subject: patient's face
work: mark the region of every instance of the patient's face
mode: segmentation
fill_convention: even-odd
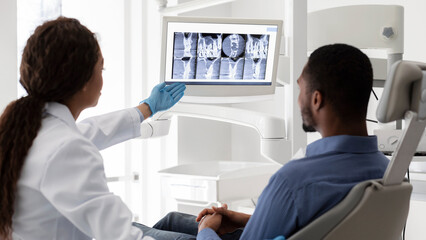
[[[302,119],[302,127],[305,132],[316,132],[316,129],[314,128],[315,124],[310,103],[311,103],[311,101],[312,93],[309,92],[307,88],[307,83],[305,79],[306,75],[302,73],[302,74],[297,81],[299,88],[298,104],[301,111]]]

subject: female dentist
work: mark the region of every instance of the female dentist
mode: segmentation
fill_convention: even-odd
[[[21,77],[20,82],[29,94],[9,104],[0,118],[0,239],[120,239],[140,239],[145,238],[142,231],[132,225],[132,214],[120,198],[109,191],[104,171],[103,161],[99,151],[117,143],[139,136],[140,122],[159,111],[172,107],[184,95],[185,85],[177,84],[167,86],[160,84],[153,89],[150,97],[137,107],[116,112],[93,118],[79,124],[74,123],[81,112],[87,108],[96,106],[101,93],[102,84],[103,57],[97,41],[93,33],[74,19],[61,17],[55,20],[47,22],[37,28],[25,47],[20,68]]]

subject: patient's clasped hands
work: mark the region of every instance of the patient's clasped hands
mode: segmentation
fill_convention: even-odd
[[[251,215],[246,214],[229,210],[227,204],[223,204],[222,207],[217,207],[207,208],[201,211],[197,216],[196,221],[199,222],[198,230],[199,232],[205,228],[210,228],[216,232],[220,235],[233,232],[239,228],[245,227],[247,223],[251,216]]]

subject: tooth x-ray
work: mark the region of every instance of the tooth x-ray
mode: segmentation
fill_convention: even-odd
[[[222,44],[222,34],[212,33],[198,33],[198,43],[197,54],[198,58],[197,60],[196,75],[196,79],[219,79],[220,63]]]
[[[174,34],[174,54],[173,79],[194,79],[195,77],[196,56],[197,52],[197,33],[185,33],[179,32]]]
[[[245,35],[235,34],[227,34],[229,35],[224,35],[221,64],[220,73],[220,79],[243,79],[244,59],[244,53],[246,42]]]
[[[203,33],[178,32],[174,34],[173,78],[174,79],[234,79],[236,80],[249,79],[264,80],[265,76],[268,52],[269,35],[237,34]]]
[[[247,34],[246,48],[245,55],[244,79],[265,79],[266,62],[268,51],[269,35],[257,35]]]

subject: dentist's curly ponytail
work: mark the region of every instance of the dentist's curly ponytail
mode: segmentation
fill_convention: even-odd
[[[21,77],[20,82],[29,95],[12,102],[7,106],[0,119],[0,239],[12,239],[12,219],[17,196],[18,182],[25,159],[41,126],[45,104],[51,101],[63,103],[83,88],[90,79],[99,56],[99,46],[94,34],[77,20],[63,17],[47,22],[37,28],[32,36],[28,39],[26,47],[24,48],[20,70]]]

